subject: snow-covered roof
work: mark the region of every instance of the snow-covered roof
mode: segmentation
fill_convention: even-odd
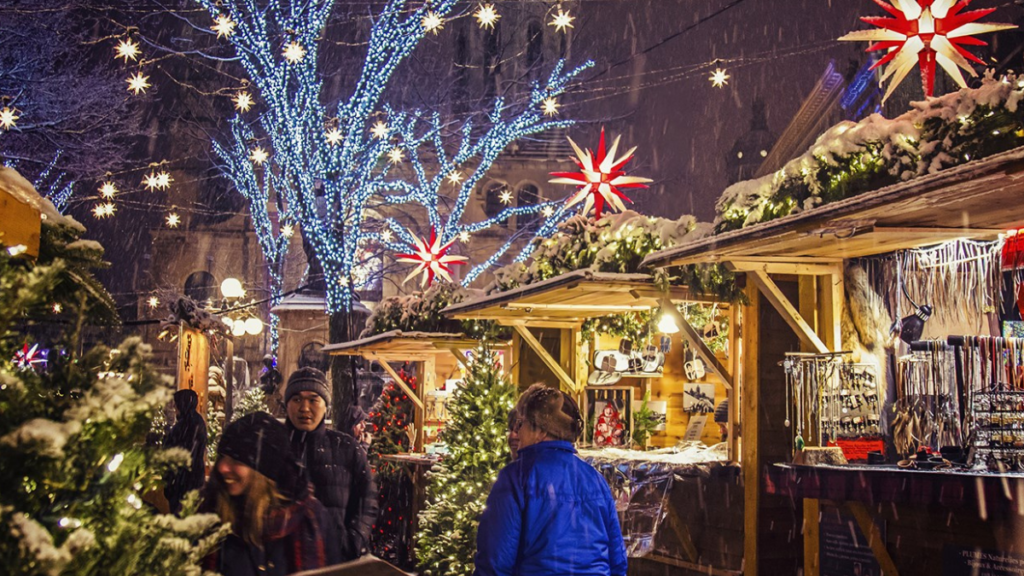
[[[438,348],[435,344],[463,346],[471,345],[475,346],[478,342],[468,338],[463,334],[423,332],[405,332],[398,330],[394,330],[348,342],[332,344],[324,347],[323,351],[330,354],[343,355],[360,355],[372,352],[386,354],[404,354],[449,353],[446,347]]]

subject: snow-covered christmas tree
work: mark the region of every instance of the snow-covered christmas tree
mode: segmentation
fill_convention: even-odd
[[[509,453],[505,434],[508,415],[516,399],[516,389],[500,368],[498,354],[485,346],[477,349],[465,380],[454,393],[450,405],[450,419],[441,437],[451,450],[430,476],[427,507],[420,517],[420,529],[417,535],[417,556],[423,573],[429,576],[472,575],[479,515],[482,511],[488,494],[501,468],[508,463]]]

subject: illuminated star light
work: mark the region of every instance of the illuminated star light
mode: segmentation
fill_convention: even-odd
[[[94,217],[98,219],[102,219],[113,215],[116,211],[116,206],[112,203],[107,202],[95,205],[93,209],[93,213]]]
[[[493,29],[497,21],[501,17],[497,12],[492,4],[481,4],[474,15],[478,22],[481,28]]]
[[[166,218],[166,225],[170,228],[176,228],[181,222],[181,217],[175,212],[171,212],[173,213],[168,214]]]
[[[154,309],[158,307],[160,303],[160,302],[159,298],[155,296],[151,296],[148,300],[148,304],[150,308]]]
[[[9,107],[0,108],[0,128],[7,130],[9,130],[15,127],[17,120],[21,117],[17,115],[16,110]]]
[[[433,11],[428,11],[422,19],[422,25],[426,33],[427,32],[431,32],[436,35],[444,26],[444,20]]]
[[[713,86],[713,87],[720,88],[724,87],[724,85],[728,84],[728,80],[730,77],[724,69],[716,68],[709,78]]]
[[[405,282],[422,273],[421,287],[431,285],[436,275],[452,282],[450,266],[463,265],[468,261],[468,257],[462,256],[448,255],[447,252],[454,243],[454,239],[445,244],[441,245],[441,237],[436,233],[436,229],[432,228],[429,241],[416,237],[413,244],[408,245],[412,248],[412,253],[396,254],[396,258],[398,262],[417,264],[412,272],[406,277]]]
[[[115,48],[116,58],[123,58],[126,63],[129,60],[135,61],[140,53],[139,45],[130,39],[122,39]]]
[[[284,48],[282,53],[286,61],[291,64],[296,64],[304,59],[306,52],[305,48],[297,41],[294,41],[287,44]]]
[[[113,199],[118,192],[116,185],[111,182],[106,182],[100,187],[99,192],[101,196],[106,199]]]
[[[542,109],[544,114],[548,116],[553,116],[558,114],[558,110],[560,106],[557,101],[554,97],[547,97],[542,103]]]
[[[169,188],[172,179],[168,173],[164,171],[155,173],[151,173],[144,178],[143,182],[144,186],[151,190],[164,190]]]
[[[382,121],[378,121],[373,126],[370,131],[374,138],[379,139],[383,139],[388,135],[389,129],[388,125]]]
[[[464,243],[468,243],[470,240],[470,233],[467,231],[462,231],[459,235],[459,240]]]
[[[143,75],[140,71],[133,76],[129,77],[126,81],[128,84],[128,91],[132,92],[136,95],[143,93],[151,86],[148,81],[149,77]]]
[[[574,28],[572,22],[576,18],[571,16],[569,12],[563,11],[560,7],[557,13],[549,23],[550,26],[554,26],[558,32],[564,32],[566,28]]]
[[[542,215],[545,217],[551,217],[554,213],[554,208],[551,206],[545,206],[542,210]]]
[[[399,148],[392,148],[388,153],[388,157],[391,163],[398,164],[402,162],[404,158],[404,152]]]
[[[63,309],[62,305],[59,303],[54,303],[52,306],[52,311],[57,314],[61,313]]]
[[[30,347],[26,342],[22,348],[15,353],[14,361],[16,366],[20,369],[24,370],[32,368],[38,365],[45,365],[47,362],[48,350],[43,349],[39,349],[38,344],[34,344]],[[54,304],[55,312],[60,313],[59,304]]]
[[[506,205],[510,205],[513,199],[512,193],[508,190],[503,190],[499,195],[499,199],[502,203]]]
[[[218,38],[229,37],[234,33],[234,29],[236,25],[231,19],[230,17],[225,14],[221,14],[216,18],[215,23],[211,28],[212,30],[216,32]]]
[[[863,41],[872,42],[867,51],[887,51],[886,55],[873,65],[872,69],[887,65],[880,82],[891,79],[883,103],[916,65],[920,66],[925,96],[933,97],[936,64],[940,65],[962,88],[967,86],[959,68],[966,70],[971,76],[978,76],[970,62],[984,65],[983,61],[967,51],[966,45],[984,46],[988,44],[971,36],[979,34],[1014,29],[1016,25],[999,23],[982,24],[975,21],[997,10],[992,8],[962,12],[972,0],[894,0],[894,5],[882,0],[874,1],[893,17],[861,17],[862,21],[877,27],[877,29],[855,31],[838,39],[842,41]]]
[[[244,113],[250,110],[253,104],[253,100],[250,94],[246,92],[239,92],[233,99],[234,107],[239,111]]]
[[[569,141],[578,156],[576,162],[581,172],[557,172],[550,174],[557,177],[550,183],[578,185],[578,191],[567,201],[567,208],[585,200],[583,214],[588,214],[591,208],[595,206],[595,218],[599,220],[606,203],[621,212],[626,210],[623,200],[632,201],[620,191],[620,188],[648,188],[643,184],[653,181],[647,178],[626,176],[622,168],[632,159],[636,146],[619,158],[615,157],[620,137],[616,137],[611,147],[606,152],[604,128],[602,130],[596,156],[591,150],[582,151],[570,137]]]
[[[464,178],[464,176],[457,170],[450,173],[446,178],[451,184],[457,185],[461,183]]]
[[[340,143],[343,139],[343,135],[341,131],[337,128],[332,128],[326,132],[325,137],[329,145],[334,146]]]
[[[294,226],[291,224],[284,224],[281,229],[281,235],[287,238],[291,238],[294,233]]]
[[[390,229],[386,229],[381,232],[380,236],[382,241],[386,243],[390,243],[392,241],[393,235],[392,231]]]
[[[261,147],[257,147],[251,150],[250,156],[250,160],[257,165],[262,165],[269,158],[269,154]]]

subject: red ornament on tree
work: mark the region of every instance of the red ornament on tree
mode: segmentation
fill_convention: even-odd
[[[550,175],[558,177],[549,181],[553,183],[579,185],[578,191],[566,202],[569,207],[585,200],[583,214],[589,214],[591,207],[595,207],[595,218],[599,220],[606,203],[620,211],[626,210],[623,200],[633,202],[619,189],[630,188],[647,188],[646,183],[653,181],[647,178],[626,176],[623,168],[633,157],[635,146],[620,158],[614,158],[621,138],[617,136],[610,149],[606,151],[604,129],[602,128],[597,154],[588,149],[584,153],[570,137],[569,141],[577,155],[576,163],[581,172],[555,172]]]
[[[436,274],[451,283],[452,279],[450,275],[452,271],[449,266],[464,265],[468,259],[464,256],[448,255],[447,252],[454,243],[455,238],[442,246],[440,237],[432,226],[429,241],[419,238],[414,238],[414,244],[410,244],[413,253],[397,254],[396,257],[399,262],[412,263],[417,265],[404,281],[407,282],[418,274],[423,274],[421,281],[421,286],[431,286]]]
[[[896,88],[916,65],[920,66],[924,92],[929,97],[933,95],[936,65],[941,66],[962,88],[967,86],[959,68],[965,69],[971,76],[978,76],[970,62],[984,65],[984,62],[966,50],[965,45],[984,46],[988,43],[972,37],[973,35],[1017,28],[1011,24],[993,23],[983,24],[975,21],[994,12],[995,8],[963,12],[972,0],[893,0],[893,4],[880,0],[873,1],[894,17],[862,17],[861,20],[879,29],[855,31],[838,39],[844,41],[868,41],[873,43],[866,51],[888,51],[871,69],[888,64],[882,76],[882,82],[892,77],[883,101],[887,99]]]

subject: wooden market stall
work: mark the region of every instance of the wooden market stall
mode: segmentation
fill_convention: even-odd
[[[842,318],[852,287],[845,284],[844,267],[852,260],[965,239],[994,241],[1003,232],[1024,226],[1024,149],[1018,149],[760,224],[706,238],[648,256],[644,263],[657,267],[719,263],[740,274],[750,304],[744,308],[743,350],[742,453],[745,493],[745,575],[817,574],[1010,574],[1024,552],[1024,477],[1018,474],[971,471],[926,471],[912,459],[901,461],[903,468],[882,464],[857,466],[792,464],[794,447],[789,408],[793,407],[786,371],[779,363],[799,360],[791,352],[825,355],[843,352]],[[807,445],[817,444],[813,434],[808,434]],[[797,412],[794,421],[808,417]],[[960,363],[964,352],[955,349]]]
[[[459,320],[489,320],[513,328],[512,375],[521,390],[538,380],[559,387],[578,398],[590,436],[583,439],[583,446],[596,442],[596,406],[623,399],[631,417],[648,391],[651,401],[664,403],[666,426],[652,435],[648,446],[667,449],[689,439],[711,444],[720,442],[720,430],[707,413],[687,412],[687,393],[706,389],[713,406],[736,396],[739,351],[737,337],[739,322],[736,307],[689,291],[685,286],[671,286],[666,292],[656,287],[651,275],[607,273],[581,270],[511,290],[453,304],[442,313]],[[729,403],[728,444],[721,462],[675,467],[661,463],[645,452],[616,449],[581,450],[581,455],[603,472],[611,485],[634,469],[642,471],[623,496],[629,503],[623,523],[629,553],[644,559],[631,559],[631,574],[695,573],[737,575],[742,565],[742,491],[735,456],[738,452],[736,400]],[[599,322],[592,339],[585,336],[584,322],[628,313],[669,314],[681,330],[661,343],[665,352],[664,366],[656,372],[625,373],[612,385],[593,384],[594,358],[604,349],[622,349],[620,342],[601,333]],[[704,326],[691,326],[677,306],[685,304],[716,307],[728,328],[728,352],[712,353],[702,337]],[[707,365],[705,376],[693,378],[683,363],[686,347]],[[670,477],[666,484],[652,480],[660,474]],[[644,508],[637,518],[629,518],[635,508]],[[643,535],[631,534],[633,527],[644,531]]]

